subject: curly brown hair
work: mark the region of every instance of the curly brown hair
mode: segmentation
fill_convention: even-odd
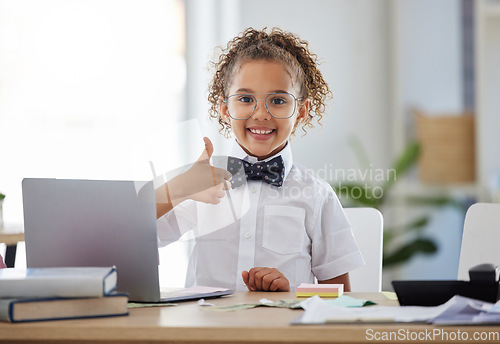
[[[230,124],[225,122],[219,113],[220,100],[227,98],[234,71],[245,62],[260,59],[272,61],[279,61],[285,64],[290,71],[295,83],[299,86],[299,98],[309,98],[309,111],[302,125],[302,129],[306,134],[306,127],[311,128],[315,127],[312,121],[316,120],[320,126],[327,99],[332,98],[332,93],[317,66],[317,56],[309,51],[309,44],[295,35],[275,27],[268,33],[266,28],[259,30],[248,28],[238,36],[228,43],[226,49],[222,49],[217,61],[212,62],[215,71],[213,78],[209,85],[209,92],[208,99],[211,104],[209,112],[212,119],[217,119],[222,128],[220,132],[229,137],[231,129]]]

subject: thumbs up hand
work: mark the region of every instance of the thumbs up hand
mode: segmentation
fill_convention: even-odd
[[[217,168],[210,164],[210,159],[214,151],[212,142],[204,136],[205,148],[196,162],[185,172],[179,175],[157,190],[157,216],[159,217],[170,210],[171,208],[185,200],[189,199],[210,204],[218,204],[225,195],[225,190],[229,189],[231,185],[229,181],[232,177],[231,173],[224,169]]]
[[[229,189],[231,185],[229,181],[232,177],[231,173],[224,169],[214,167],[210,163],[210,159],[214,151],[212,143],[209,138],[204,137],[205,149],[197,160],[189,170],[185,172],[185,179],[183,187],[186,191],[186,197],[198,201],[211,204],[218,204],[225,194],[225,190]]]

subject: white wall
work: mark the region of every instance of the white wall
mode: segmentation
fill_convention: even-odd
[[[407,106],[419,106],[430,112],[458,112],[463,110],[461,60],[460,0],[405,0],[397,2],[397,8],[396,13],[399,36],[397,44],[400,52],[400,69],[399,73],[403,104]]]

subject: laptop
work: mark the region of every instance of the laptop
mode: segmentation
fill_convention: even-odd
[[[173,302],[218,297],[231,294],[233,290],[199,288],[178,290],[161,296],[159,284],[158,266],[159,260],[156,227],[156,211],[153,182],[30,178],[25,178],[22,184],[26,253],[27,267],[116,266],[118,275],[117,291],[128,293],[130,301],[141,302]]]

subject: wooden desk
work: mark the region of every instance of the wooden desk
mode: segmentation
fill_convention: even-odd
[[[437,331],[445,331],[449,334],[459,330],[462,335],[465,333],[472,338],[474,332],[494,332],[498,335],[500,327],[487,326],[469,327],[456,327],[452,326],[440,327],[422,324],[344,324],[310,326],[288,324],[304,311],[263,307],[235,312],[215,312],[200,306],[195,302],[186,302],[173,307],[131,309],[129,316],[121,317],[27,323],[21,324],[0,323],[0,343],[7,343],[109,343],[258,343],[367,343],[367,332],[374,336],[388,331],[414,334]],[[217,305],[225,305],[239,303],[253,303],[264,297],[273,300],[294,298],[294,293],[260,293],[238,292],[231,296],[209,301]],[[382,304],[398,306],[395,301],[388,301],[379,293],[350,293],[351,296],[365,298]],[[397,342],[419,342],[458,343],[457,339],[445,341],[440,337],[433,340],[407,340],[403,341],[371,340],[378,343]]]
[[[24,227],[20,224],[15,225],[13,224],[4,224],[4,227],[0,229],[0,243],[6,243],[6,251],[4,259],[7,267],[14,267],[17,245],[18,242],[24,241]]]

